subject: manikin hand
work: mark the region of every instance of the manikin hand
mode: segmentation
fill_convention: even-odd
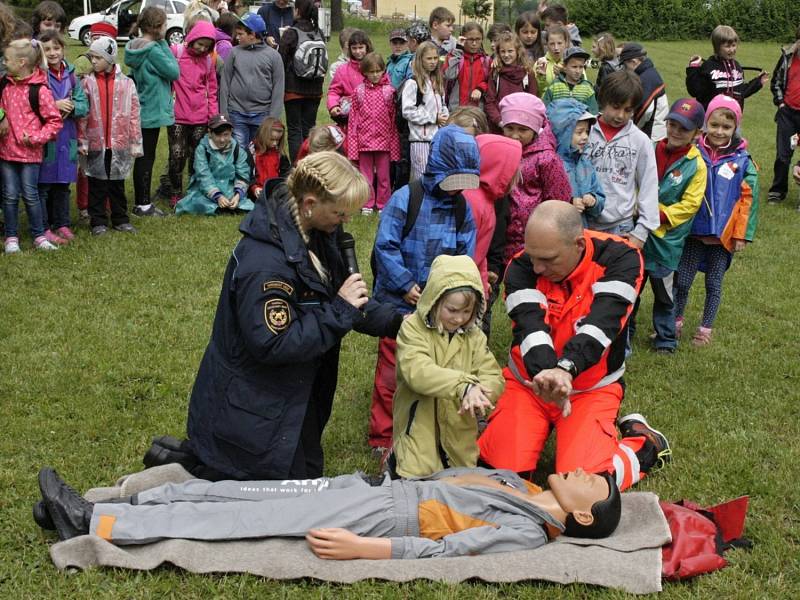
[[[369,300],[367,287],[360,273],[354,273],[347,278],[339,289],[338,294],[342,298],[357,309],[361,309]]]
[[[306,536],[306,540],[311,549],[318,558],[331,560],[370,559],[391,559],[391,540],[387,538],[378,538],[362,537],[342,528],[321,528],[309,530]]]

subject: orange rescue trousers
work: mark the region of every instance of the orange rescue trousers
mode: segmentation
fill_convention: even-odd
[[[556,458],[555,471],[560,473],[569,472],[579,467],[590,473],[608,472],[615,473],[618,487],[623,491],[644,477],[636,453],[645,445],[646,437],[629,437],[618,439],[616,421],[623,394],[623,387],[616,382],[598,389],[571,395],[572,412],[568,417],[563,417],[558,406],[544,401],[517,380],[509,369],[504,368],[506,387],[488,421],[489,425],[478,441],[481,459],[493,467],[521,473],[535,470],[540,456],[552,428],[556,430]]]

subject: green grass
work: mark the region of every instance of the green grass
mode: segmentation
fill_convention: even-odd
[[[584,586],[557,586],[535,583],[511,585],[367,582],[346,586],[302,582],[280,583],[246,575],[193,575],[168,567],[145,573],[107,569],[67,574],[54,570],[47,551],[53,536],[43,535],[30,518],[30,505],[38,496],[35,474],[42,465],[51,464],[79,489],[112,483],[118,475],[141,469],[141,458],[153,434],[182,435],[193,377],[209,335],[223,271],[238,234],[236,217],[136,220],[139,236],[115,234],[94,240],[80,227],[76,243],[55,253],[41,254],[27,250],[20,256],[0,258],[0,338],[3,350],[0,354],[0,528],[0,592],[4,598],[123,597],[435,598],[556,598],[621,597],[622,593]],[[685,343],[674,357],[655,356],[646,349],[651,294],[645,293],[623,411],[640,411],[669,436],[674,448],[674,464],[637,487],[668,499],[688,498],[707,504],[749,493],[752,499],[746,535],[755,542],[753,550],[731,552],[729,568],[684,584],[665,584],[664,598],[794,598],[800,595],[798,469],[800,428],[795,253],[800,217],[793,208],[798,189],[792,186],[790,203],[762,207],[756,242],[735,259],[728,274],[713,346],[698,350]],[[334,414],[324,437],[328,474],[373,468],[365,438],[377,340],[353,333],[345,338]],[[774,142],[773,108],[768,90],[748,100],[743,130],[762,169],[762,195],[770,184]],[[688,55],[708,52],[708,42],[648,43],[649,52],[665,78],[671,100],[684,94],[683,69]],[[743,44],[738,55],[742,64],[772,67],[779,53],[775,44]],[[361,263],[365,266],[377,219],[358,216],[349,227],[357,239]],[[510,338],[507,320],[497,309],[492,349],[504,363]],[[696,327],[702,302],[702,279],[698,279],[687,314],[687,331]],[[552,453],[541,462],[544,470],[552,469]],[[386,51],[386,40],[377,40],[378,49]]]

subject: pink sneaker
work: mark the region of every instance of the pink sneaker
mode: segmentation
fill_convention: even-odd
[[[68,240],[65,239],[59,236],[48,229],[45,231],[44,236],[48,242],[52,244],[59,245],[64,245],[68,244]]]
[[[56,232],[59,236],[68,241],[72,241],[75,237],[75,235],[68,226],[64,226],[57,229]]]

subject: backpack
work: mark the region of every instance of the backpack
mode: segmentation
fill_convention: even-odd
[[[43,84],[39,83],[29,84],[28,93],[29,104],[32,110],[39,120],[42,125],[46,122],[41,113],[39,95],[39,91]],[[8,83],[8,79],[4,76],[0,81],[0,99]]]
[[[402,110],[402,91],[411,79],[404,81],[395,94],[395,122],[401,143],[407,143],[410,132],[407,120],[403,117]],[[417,85],[417,90],[415,102],[415,107],[418,107],[423,104],[423,92]]]
[[[250,174],[248,178],[252,178],[252,174],[254,171],[254,160],[252,155],[249,150],[245,149],[245,156],[249,169]],[[238,162],[239,154],[241,145],[238,142],[234,140],[233,159],[234,166]],[[207,146],[203,146],[204,151],[206,155],[207,162],[210,161],[211,156],[209,150]]]
[[[662,547],[662,578],[671,581],[684,580],[725,567],[728,563],[723,556],[724,551],[733,547],[749,548],[753,544],[742,536],[749,497],[744,496],[733,500],[705,509],[692,502],[685,500],[676,503],[660,502],[660,506],[669,524],[672,542]]]
[[[320,79],[324,77],[328,69],[328,60],[327,47],[325,42],[321,35],[316,31],[312,32],[306,32],[294,27],[291,28],[297,33],[298,39],[298,43],[292,61],[292,67],[295,74],[298,78],[305,79]]]
[[[400,242],[409,235],[415,224],[424,198],[424,190],[421,179],[417,179],[408,184],[409,190],[409,197],[406,218],[401,235]],[[455,208],[455,229],[458,233],[462,228],[466,219],[466,198],[460,193],[454,196]],[[374,245],[370,257],[370,266],[373,277],[373,290],[377,279],[377,260]]]

